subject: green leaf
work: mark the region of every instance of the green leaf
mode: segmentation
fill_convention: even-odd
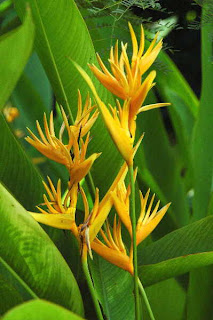
[[[0,187],[0,205],[1,223],[0,228],[1,240],[1,268],[3,277],[7,279],[8,283],[21,293],[21,296],[26,300],[38,297],[46,299],[57,303],[81,315],[83,314],[83,307],[80,293],[76,282],[71,271],[55,246],[39,225],[12,196],[1,184]],[[10,295],[6,298],[10,299]]]
[[[150,245],[144,248],[139,248],[138,252],[139,258],[139,265],[140,263],[139,272],[140,278],[144,285],[147,286],[169,278],[175,277],[175,276],[186,273],[193,269],[213,264],[213,236],[212,232],[213,224],[213,217],[211,216],[184,227],[170,233],[161,239]]]
[[[181,73],[173,62],[165,52],[161,52],[157,61],[156,65],[154,66],[157,71],[157,75],[156,84],[159,94],[163,100],[172,104],[168,109],[176,134],[178,144],[182,157],[182,165],[185,171],[187,169],[187,177],[189,180],[189,182],[186,179],[187,186],[189,189],[189,183],[192,183],[191,170],[191,156],[189,147],[191,143],[192,138],[192,134],[195,122],[197,117],[198,111],[198,106],[199,102],[189,85]]]
[[[0,65],[0,109],[2,109],[7,101],[19,78],[26,64],[32,49],[34,37],[34,27],[32,21],[31,14],[29,9],[27,9],[27,14],[25,19],[22,25],[16,29],[0,37],[0,61],[2,62]]]
[[[146,288],[146,293],[154,315],[157,320],[165,320],[169,319],[176,320],[181,320],[185,319],[184,314],[186,295],[182,287],[178,283],[175,279],[169,279]],[[143,319],[150,319],[146,307],[143,302],[142,308],[144,315]]]
[[[213,107],[212,109],[213,93],[212,87],[213,79],[213,63],[211,63],[212,55],[212,41],[209,39],[213,29],[212,24],[213,20],[212,16],[207,14],[212,10],[212,2],[208,0],[204,1],[203,10],[202,37],[202,88],[199,113],[193,137],[193,148],[192,152],[193,156],[194,182],[194,189],[195,193],[194,198],[194,219],[196,220],[203,217],[207,214],[208,205],[210,200],[212,189],[213,167],[213,149],[212,145],[213,137]]]
[[[104,313],[107,319],[114,320],[120,320],[124,319],[133,320],[134,318],[134,307],[133,284],[133,280],[131,275],[127,272],[111,264],[100,257],[94,254],[94,261],[90,265],[95,286],[97,292],[101,303],[103,307]]]
[[[153,181],[155,181],[158,188],[155,187],[152,191],[157,193],[157,195],[164,204],[172,201],[172,205],[169,211],[174,213],[172,219],[176,224],[181,226],[186,224],[189,218],[189,211],[186,199],[184,185],[180,175],[180,165],[176,156],[175,158],[175,150],[171,145],[166,131],[163,122],[160,110],[150,110],[152,111],[144,112],[138,116],[137,123],[137,128],[139,135],[143,132],[145,132],[142,147],[143,147],[144,157],[139,150],[136,155],[136,163],[139,168],[139,174],[149,187],[153,187]],[[155,103],[156,99],[152,91],[150,92],[148,97],[146,100],[146,104]],[[144,174],[143,169],[145,167],[145,176],[143,177]],[[151,175],[146,175],[148,171]]]
[[[213,170],[213,149],[212,145],[213,133],[213,108],[212,110],[213,92],[212,88],[213,78],[212,49],[212,41],[211,37],[213,29],[213,18],[212,14],[213,10],[213,4],[211,0],[207,0],[202,3],[201,37],[202,76],[202,88],[201,93],[200,108],[197,121],[194,132],[192,149],[194,177],[194,186],[193,219],[196,220],[201,218],[211,213],[212,205],[212,198],[213,192],[212,188]],[[190,272],[190,277],[188,295],[188,300],[187,319],[191,320],[206,319],[211,319],[213,312],[212,302],[213,298],[212,284],[213,282],[213,270],[212,265],[211,266]]]
[[[22,19],[26,2],[28,2],[31,8],[36,30],[35,45],[36,50],[44,67],[58,101],[70,115],[70,120],[75,117],[77,106],[77,89],[80,88],[84,98],[88,90],[87,85],[68,58],[70,58],[75,61],[89,72],[87,63],[92,63],[96,61],[95,51],[88,31],[84,21],[74,1],[58,0],[50,2],[45,0],[14,0],[16,10]],[[96,162],[91,172],[93,176],[95,183],[99,187],[102,194],[106,191],[112,181],[121,162],[121,158],[111,140],[100,118],[96,123],[92,131],[93,139],[90,144],[89,152],[102,152],[102,156]],[[113,101],[110,93],[94,78],[95,84],[101,98],[108,103]]]
[[[212,303],[213,299],[213,292],[212,288],[213,284],[213,265],[195,270],[191,272],[190,271],[189,286],[187,300],[188,301],[187,308],[187,320],[212,319],[213,311],[213,307]]]
[[[26,319],[35,320],[47,320],[51,319],[64,320],[70,319],[68,320],[79,320],[84,318],[81,318],[75,314],[57,305],[43,300],[37,300],[35,301],[30,301],[18,306],[11,310],[6,314],[4,316],[2,320],[21,320]]]
[[[2,271],[2,270],[0,270],[1,274],[0,275],[0,292],[1,300],[0,307],[1,305],[0,315],[4,314],[7,310],[11,309],[12,307],[21,303],[24,301],[21,295],[18,291],[18,290],[14,288],[15,287],[8,283],[7,279],[3,276]],[[10,297],[9,299],[7,298]]]
[[[0,179],[4,184],[13,194],[18,201],[29,210],[35,210],[35,206],[42,201],[42,194],[44,190],[39,172],[36,169],[27,156],[20,143],[14,135],[2,114],[0,114],[0,125],[1,129],[0,150],[1,148],[0,157]]]

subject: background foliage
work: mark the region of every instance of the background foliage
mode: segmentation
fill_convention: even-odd
[[[18,108],[20,115],[11,125],[5,119],[3,112],[0,116],[0,178],[2,183],[0,191],[1,236],[0,289],[1,294],[0,309],[3,319],[21,319],[31,312],[36,314],[40,310],[37,319],[49,319],[53,313],[60,319],[81,319],[77,316],[96,319],[80,265],[77,244],[69,232],[40,226],[31,218],[26,210],[35,210],[35,206],[41,202],[43,190],[42,180],[49,174],[55,182],[60,176],[65,189],[67,177],[62,167],[44,159],[24,141],[27,126],[35,131],[35,119],[42,121],[43,113],[53,109],[56,122],[60,123],[58,104],[62,105],[71,118],[76,116],[77,88],[81,89],[85,97],[88,90],[85,83],[75,70],[69,58],[77,62],[88,72],[87,62],[97,63],[95,54],[97,50],[107,64],[109,48],[117,39],[130,43],[127,21],[131,21],[139,35],[139,26],[143,22],[146,32],[147,44],[158,29],[164,38],[164,48],[153,67],[157,72],[156,86],[148,96],[147,102],[164,101],[173,103],[167,110],[154,110],[140,115],[138,121],[138,134],[146,133],[143,144],[136,156],[136,164],[139,168],[137,183],[139,188],[145,192],[149,186],[163,204],[172,201],[169,212],[157,229],[139,248],[140,278],[147,289],[147,293],[157,319],[209,320],[212,316],[213,282],[213,242],[212,231],[213,195],[212,191],[213,171],[213,108],[213,66],[212,62],[213,18],[213,6],[211,0],[199,1],[118,1],[28,0],[0,1],[0,109],[11,105]],[[130,275],[96,256],[90,264],[95,286],[107,319],[134,319],[133,283]],[[94,182],[103,196],[111,183],[122,161],[100,119],[93,127],[89,153],[102,151],[102,155],[97,161],[91,171]],[[105,101],[113,103],[114,98],[94,79],[101,97]],[[149,319],[144,307],[144,319]]]

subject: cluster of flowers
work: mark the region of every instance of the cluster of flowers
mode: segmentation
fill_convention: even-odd
[[[61,182],[59,179],[56,189],[48,177],[49,187],[45,182],[44,184],[48,197],[44,195],[44,205],[46,209],[38,207],[41,213],[30,213],[39,222],[57,228],[70,230],[78,240],[82,253],[86,257],[88,252],[92,257],[92,250],[115,265],[133,274],[133,251],[132,244],[128,250],[122,239],[122,224],[125,226],[132,239],[132,226],[129,207],[131,188],[126,185],[125,179],[129,166],[133,166],[133,158],[142,140],[143,135],[134,147],[136,127],[136,117],[141,112],[167,105],[169,103],[159,103],[146,106],[142,105],[149,91],[154,86],[155,71],[151,71],[142,82],[142,77],[155,60],[162,46],[162,41],[157,42],[157,34],[144,54],[144,32],[141,25],[141,36],[139,46],[132,26],[129,24],[133,50],[131,61],[129,61],[127,54],[127,44],[121,44],[121,53],[119,58],[118,41],[113,49],[111,49],[109,62],[111,69],[111,74],[97,54],[97,57],[101,70],[93,65],[89,65],[92,72],[107,89],[123,101],[123,105],[117,99],[117,106],[108,108],[100,98],[89,76],[76,64],[77,68],[87,82],[94,95],[97,105],[92,105],[89,94],[83,108],[80,90],[78,94],[78,112],[74,124],[70,125],[63,109],[61,108],[63,122],[58,137],[56,137],[53,120],[53,113],[51,113],[49,122],[44,114],[44,133],[37,121],[37,127],[40,138],[36,137],[29,129],[31,136],[25,139],[44,155],[50,159],[62,164],[66,167],[69,173],[69,179],[66,194],[62,197],[61,191]],[[125,161],[105,196],[99,202],[99,192],[97,188],[93,207],[90,212],[86,194],[80,185],[80,181],[87,175],[93,163],[100,154],[95,153],[86,158],[86,153],[90,138],[90,131],[100,112],[104,122],[115,144]],[[167,211],[170,203],[159,210],[159,200],[153,208],[154,194],[149,202],[149,189],[145,196],[140,192],[141,209],[136,228],[136,239],[137,245],[147,237],[159,223]],[[78,226],[75,219],[78,196],[82,196],[84,207],[84,220]],[[116,212],[112,229],[106,220],[113,206]],[[63,141],[63,134],[66,129],[67,145]],[[134,174],[136,180],[137,169]],[[105,223],[105,229],[102,228]]]

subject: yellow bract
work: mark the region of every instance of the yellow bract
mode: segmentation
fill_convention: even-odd
[[[129,130],[133,136],[135,133],[135,119],[138,113],[144,111],[168,105],[168,103],[160,103],[142,107],[142,105],[149,91],[154,86],[153,82],[156,76],[156,72],[151,70],[150,74],[144,79],[142,79],[142,75],[146,72],[156,59],[162,47],[162,39],[157,43],[158,33],[144,54],[144,42],[145,40],[143,28],[141,24],[141,34],[139,47],[135,33],[130,23],[129,26],[132,42],[133,53],[130,61],[127,54],[127,44],[121,43],[121,53],[119,58],[118,47],[118,40],[116,43],[115,48],[111,48],[109,61],[111,73],[106,67],[98,54],[97,55],[97,59],[101,69],[100,71],[95,65],[89,65],[91,70],[101,83],[111,92],[123,100],[130,100],[129,121]]]
[[[104,232],[101,228],[101,235],[105,243],[105,244],[97,238],[92,242],[91,246],[94,251],[108,261],[117,266],[133,274],[133,267],[132,258],[129,257],[127,253],[122,239],[121,232],[121,223],[119,219],[117,224],[116,220],[116,216],[115,215],[113,229],[113,234],[111,233],[109,224],[107,221],[106,228],[106,232]]]
[[[132,134],[130,131],[129,128],[129,123],[130,101],[125,100],[122,108],[118,100],[117,103],[117,109],[110,106],[111,112],[110,111],[103,102],[98,95],[93,83],[91,79],[85,71],[78,65],[74,63],[76,67],[86,81],[93,93],[96,100],[103,119],[111,137],[122,156],[129,166],[133,161],[134,148],[133,146],[135,135],[135,130],[132,130]],[[143,136],[139,140],[139,144],[141,141]]]
[[[96,120],[98,115],[98,110],[96,110],[90,118],[90,113],[96,107],[91,105],[91,100],[88,94],[83,110],[82,109],[82,100],[80,92],[78,90],[78,110],[76,119],[73,125],[70,126],[66,115],[62,107],[61,110],[63,122],[59,132],[59,137],[56,137],[53,118],[53,112],[50,113],[49,125],[45,113],[44,116],[44,133],[38,121],[36,122],[37,128],[40,138],[36,137],[30,129],[28,130],[32,136],[25,139],[40,152],[50,159],[62,164],[65,165],[69,172],[70,176],[70,186],[81,181],[88,173],[93,163],[100,155],[100,153],[95,153],[86,159],[86,153],[89,141],[90,134],[88,132]],[[68,144],[63,144],[63,134],[66,127],[68,138]],[[86,140],[83,142],[83,137],[87,134]]]
[[[101,70],[90,64],[90,68],[102,84],[110,91],[124,101],[116,100],[116,107],[106,105],[100,98],[92,81],[85,71],[78,64],[74,64],[88,84],[96,100],[97,105],[111,138],[125,161],[111,186],[101,201],[99,199],[99,189],[95,193],[95,199],[92,210],[90,210],[85,192],[79,183],[88,173],[94,161],[99,157],[100,153],[94,153],[86,159],[86,154],[90,138],[90,130],[98,116],[98,109],[91,115],[93,108],[89,94],[83,107],[80,91],[78,91],[78,112],[74,122],[71,126],[63,109],[61,108],[63,122],[57,138],[53,120],[53,112],[51,112],[49,123],[44,113],[44,133],[37,120],[37,128],[40,138],[36,137],[28,128],[31,136],[25,139],[44,155],[49,158],[66,166],[69,173],[68,187],[63,198],[61,194],[61,183],[59,179],[56,189],[48,177],[50,188],[44,183],[48,196],[44,195],[44,204],[46,208],[37,207],[41,213],[30,213],[36,220],[53,227],[70,230],[81,244],[83,261],[87,256],[87,251],[92,258],[92,249],[108,261],[129,272],[133,275],[133,252],[132,225],[129,212],[130,196],[131,190],[130,186],[126,187],[125,178],[129,167],[133,167],[133,158],[143,138],[143,134],[134,147],[136,128],[136,117],[141,112],[168,105],[170,103],[157,103],[146,106],[142,106],[149,91],[154,85],[154,80],[157,72],[152,71],[143,79],[144,74],[154,62],[162,46],[162,39],[157,43],[157,34],[144,54],[144,33],[142,25],[139,45],[133,29],[129,22],[133,52],[130,60],[127,54],[127,44],[121,43],[121,54],[118,53],[118,42],[111,48],[109,60],[111,71],[107,69],[97,53],[97,57]],[[169,208],[170,203],[159,210],[159,200],[152,210],[155,194],[148,205],[148,200],[150,191],[148,190],[145,196],[140,192],[141,209],[136,228],[136,241],[137,245],[151,233],[159,223]],[[84,217],[80,223],[76,224],[76,207],[79,192],[82,196],[84,207]],[[126,226],[131,238],[131,246],[128,254],[122,239],[121,222]],[[105,232],[101,229],[114,205],[119,217],[118,222],[115,215],[112,231],[107,221]],[[67,134],[67,143],[62,142],[65,129]],[[97,237],[100,231],[103,242]],[[137,171],[136,169],[133,176],[136,180]]]
[[[171,203],[169,203],[162,208],[158,211],[160,202],[159,200],[153,210],[152,208],[155,196],[153,195],[150,202],[148,206],[147,206],[150,190],[148,190],[144,198],[141,190],[140,193],[141,211],[138,220],[136,230],[136,237],[137,245],[145,239],[156,227],[162,219],[169,207]],[[123,185],[118,185],[117,189],[112,194],[114,205],[119,216],[122,222],[132,236],[132,226],[130,217],[129,212],[129,187],[127,190],[124,183]]]
[[[61,194],[61,182],[59,179],[56,190],[50,178],[48,177],[50,188],[43,182],[44,186],[49,197],[49,200],[45,194],[44,197],[44,202],[42,205],[47,207],[46,211],[38,206],[37,207],[41,213],[36,213],[30,212],[34,219],[41,223],[57,228],[62,229],[66,229],[71,230],[76,237],[78,237],[78,230],[75,221],[75,216],[77,201],[77,188],[78,188],[77,184],[67,191],[63,200]]]

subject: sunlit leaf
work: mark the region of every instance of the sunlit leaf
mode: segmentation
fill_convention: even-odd
[[[81,315],[83,314],[83,307],[80,293],[74,277],[68,266],[55,246],[46,234],[38,224],[12,196],[1,184],[0,187],[0,208],[1,222],[0,226],[1,242],[1,268],[3,277],[7,279],[8,284],[16,289],[25,301],[34,298],[43,298],[59,304]],[[10,299],[9,295],[6,299]]]
[[[4,316],[2,320],[18,320],[27,319],[30,314],[30,319],[33,320],[47,320],[51,319],[64,320],[70,319],[68,320],[79,320],[83,319],[75,314],[63,308],[62,307],[44,300],[35,300],[23,304],[19,306],[18,306],[11,310],[6,314]]]

